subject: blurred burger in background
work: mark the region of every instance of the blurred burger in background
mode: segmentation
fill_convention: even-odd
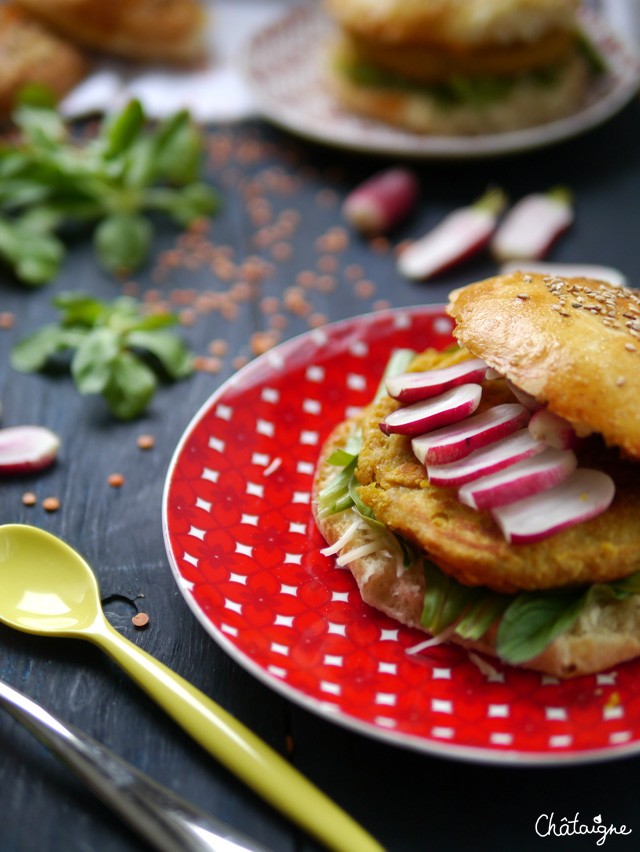
[[[353,111],[420,133],[441,134],[480,134],[513,130],[546,123],[571,113],[580,107],[597,60],[582,34],[577,15],[580,0],[325,0],[327,10],[338,26],[340,37],[331,57],[331,77],[339,100]]]

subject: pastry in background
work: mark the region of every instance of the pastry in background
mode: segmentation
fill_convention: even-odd
[[[60,34],[85,47],[124,58],[144,62],[156,61],[190,65],[200,62],[206,56],[205,27],[206,12],[203,3],[198,0],[18,0],[21,6],[38,16]]]
[[[328,12],[338,25],[341,37],[332,58],[331,76],[338,99],[351,110],[415,132],[444,135],[502,132],[548,123],[580,108],[590,78],[591,64],[576,17],[579,0],[379,0],[325,0]]]
[[[45,84],[58,99],[62,97],[82,80],[87,70],[86,56],[76,47],[68,43],[49,31],[37,18],[13,4],[0,5],[0,119],[6,119],[10,117],[17,97],[22,89],[29,84]]]

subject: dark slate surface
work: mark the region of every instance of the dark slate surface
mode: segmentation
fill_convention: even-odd
[[[182,244],[173,229],[162,225],[153,258],[133,282],[115,282],[99,271],[85,237],[76,236],[60,278],[40,291],[21,288],[5,272],[0,279],[0,311],[15,314],[14,327],[0,330],[0,395],[3,426],[31,422],[47,425],[61,435],[63,447],[58,464],[44,474],[2,481],[0,521],[32,523],[59,535],[81,551],[97,572],[108,616],[119,630],[202,689],[280,751],[394,852],[423,849],[496,850],[594,847],[594,838],[538,838],[533,825],[541,813],[602,815],[605,822],[631,826],[632,836],[608,839],[607,848],[632,848],[640,830],[634,778],[640,771],[640,757],[589,766],[534,769],[470,765],[395,748],[338,727],[299,708],[254,679],[220,651],[191,614],[174,584],[162,540],[160,498],[172,452],[188,422],[216,387],[244,360],[252,357],[251,335],[270,326],[262,297],[276,297],[282,339],[304,331],[319,313],[331,320],[375,310],[381,299],[394,306],[443,301],[451,288],[494,273],[496,265],[484,254],[430,283],[414,284],[397,277],[392,248],[352,237],[341,251],[328,251],[322,237],[341,224],[338,203],[348,189],[386,162],[314,146],[258,123],[210,131],[206,171],[223,195],[224,207],[207,236],[215,246],[228,246],[238,264],[254,254],[272,264],[259,276],[198,264],[192,251],[185,261],[174,253]],[[0,676],[178,792],[281,852],[310,852],[320,847],[261,801],[193,743],[97,649],[76,641],[30,637],[0,627]],[[108,298],[133,289],[140,298],[169,300],[175,308],[193,310],[193,290],[210,294],[208,306],[186,316],[182,332],[196,352],[205,356],[212,340],[225,340],[228,348],[213,372],[201,371],[183,383],[162,389],[145,417],[131,424],[114,423],[99,399],[78,397],[67,376],[19,375],[7,364],[11,345],[52,318],[51,296],[70,287]],[[554,260],[612,264],[636,282],[640,256],[640,105],[637,101],[605,127],[548,150],[474,163],[430,162],[413,164],[422,179],[423,199],[414,216],[393,237],[392,243],[421,234],[449,211],[478,197],[488,185],[501,185],[512,198],[562,182],[575,192],[577,222],[554,248]],[[145,846],[85,790],[74,777],[8,715],[0,715],[0,849],[4,852],[138,851]],[[338,259],[334,280],[302,290],[309,314],[299,311],[298,273],[317,269],[320,256]],[[259,229],[274,222],[284,209],[301,214],[292,234],[279,239]],[[41,506],[23,507],[20,496],[27,490],[60,497],[61,509],[48,515]],[[223,294],[225,307],[235,298],[235,316],[211,308],[213,293]],[[149,628],[137,632],[130,620],[137,609],[150,614]],[[145,453],[135,446],[139,433],[153,433],[156,447]],[[108,486],[107,477],[116,470],[126,477],[121,489]],[[248,279],[253,281],[251,296],[235,285]]]

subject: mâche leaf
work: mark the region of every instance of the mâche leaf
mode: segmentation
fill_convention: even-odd
[[[141,414],[150,402],[158,386],[158,379],[178,380],[190,375],[194,368],[194,358],[181,339],[166,328],[177,321],[175,316],[146,315],[137,300],[123,296],[107,304],[85,293],[68,292],[59,294],[53,301],[60,313],[59,323],[46,325],[18,343],[11,352],[11,362],[15,369],[27,372],[45,370],[61,352],[72,353],[69,370],[80,394],[102,394],[114,416],[123,419],[130,419]]]
[[[0,260],[11,267],[18,279],[28,284],[41,284],[55,277],[64,258],[65,247],[60,237],[69,225],[94,225],[94,246],[102,267],[112,274],[131,273],[146,261],[153,241],[154,223],[145,213],[154,211],[185,227],[198,218],[214,215],[220,200],[213,187],[199,179],[204,150],[202,133],[184,110],[153,127],[149,126],[140,102],[132,100],[121,111],[104,119],[95,138],[87,140],[74,137],[60,115],[52,108],[26,103],[17,108],[13,117],[21,135],[18,141],[0,143]]]

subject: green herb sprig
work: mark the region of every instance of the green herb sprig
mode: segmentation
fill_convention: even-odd
[[[95,137],[89,140],[75,139],[59,114],[51,107],[22,104],[13,115],[20,134],[18,141],[0,144],[0,259],[13,270],[18,279],[27,285],[40,286],[56,276],[64,258],[65,248],[61,235],[78,226],[93,226],[93,243],[101,266],[111,274],[125,274],[136,270],[148,257],[154,233],[153,215],[165,215],[184,228],[196,219],[214,214],[220,205],[217,192],[199,179],[203,150],[203,136],[186,111],[181,111],[154,127],[150,127],[140,103],[134,99],[119,112],[104,118]]]
[[[59,321],[42,327],[18,343],[12,350],[11,363],[15,369],[25,372],[43,371],[59,360],[68,365],[77,390],[82,394],[102,394],[111,412],[117,419],[130,420],[142,414],[155,394],[161,377],[174,382],[193,372],[194,358],[180,338],[166,328],[178,322],[174,314],[145,314],[140,304],[134,299],[122,296],[108,304],[84,293],[66,292],[55,298],[52,303],[60,312]]]

